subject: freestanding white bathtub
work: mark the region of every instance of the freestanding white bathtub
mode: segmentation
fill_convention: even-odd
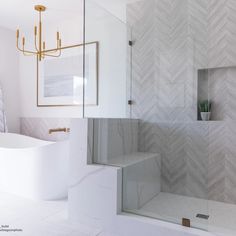
[[[7,192],[33,199],[42,200],[50,200],[61,199],[67,197],[68,187],[68,177],[69,141],[57,142],[52,142],[44,141],[21,135],[9,133],[0,133],[0,191]]]

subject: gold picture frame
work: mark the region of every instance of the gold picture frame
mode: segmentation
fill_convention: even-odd
[[[84,106],[82,105],[91,106],[97,106],[99,101],[98,102],[99,70],[99,41],[95,41],[84,44],[80,44],[61,48],[62,52],[66,52],[70,50],[78,49],[78,56],[82,60],[82,64],[86,65],[80,65],[80,70],[84,69],[86,71],[78,71],[78,76],[68,75],[69,80],[68,81],[76,78],[77,82],[76,93],[78,96],[77,98],[74,93],[73,95],[71,93],[75,86],[75,85],[70,83],[70,95],[62,96],[55,96],[55,87],[44,85],[46,84],[45,80],[45,72],[40,71],[41,67],[45,67],[45,59],[40,62],[37,57],[37,107],[63,107]],[[60,75],[54,76],[50,74],[51,78],[47,80],[53,82],[54,86],[57,82],[56,79],[60,78]],[[59,66],[63,64],[63,55],[61,61],[57,67],[60,71],[61,66]],[[63,75],[62,78],[64,82],[61,83],[61,87],[66,80],[65,75]],[[73,60],[76,56],[76,52],[73,52]],[[51,58],[47,61],[57,60],[60,58],[52,59]],[[46,91],[54,91],[49,95],[47,95],[51,92],[44,92]],[[53,61],[54,65],[59,61]],[[80,92],[85,91],[82,95],[81,96]],[[72,64],[75,64],[75,59]],[[63,90],[58,89],[59,92]],[[71,102],[68,101],[72,98]],[[82,55],[84,51],[85,55]],[[87,64],[87,60],[90,60]],[[71,63],[67,63],[67,66]],[[71,70],[75,70],[75,67]],[[85,85],[84,82],[88,82]],[[60,87],[57,84],[56,87]],[[69,56],[64,58],[69,58]],[[85,74],[85,78],[83,77]],[[82,49],[85,48],[85,50]],[[45,71],[45,69],[42,70]]]

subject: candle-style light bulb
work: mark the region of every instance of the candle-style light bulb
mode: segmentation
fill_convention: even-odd
[[[19,33],[20,33],[18,28],[16,32],[16,37],[19,38]]]
[[[34,33],[36,37],[37,34],[37,26],[34,27]]]

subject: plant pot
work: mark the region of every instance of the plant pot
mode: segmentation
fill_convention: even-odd
[[[211,112],[201,112],[201,117],[203,121],[209,121],[211,116]]]

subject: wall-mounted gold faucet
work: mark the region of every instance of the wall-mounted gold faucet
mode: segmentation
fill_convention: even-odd
[[[49,134],[50,134],[58,132],[62,132],[69,133],[70,132],[70,128],[58,128],[56,129],[49,129]]]

